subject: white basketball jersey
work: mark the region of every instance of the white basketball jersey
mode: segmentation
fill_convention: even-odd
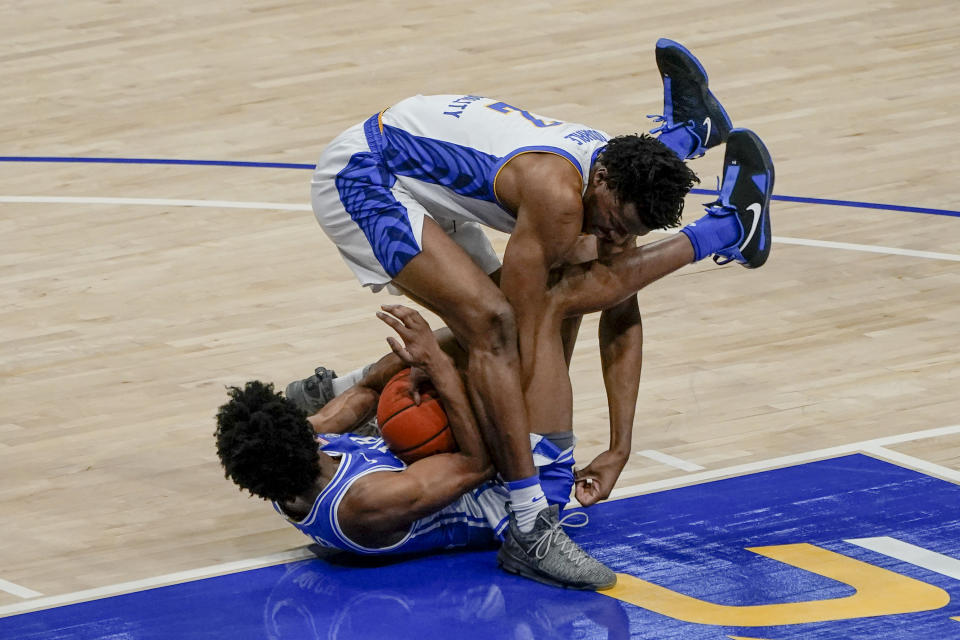
[[[514,215],[498,202],[495,191],[497,174],[510,159],[522,153],[541,152],[556,154],[568,159],[581,175],[585,190],[592,163],[609,138],[607,134],[581,124],[565,122],[536,114],[502,101],[478,96],[438,95],[434,96],[416,96],[402,101],[382,113],[378,121],[379,136],[368,136],[388,169],[432,215],[457,220],[471,220],[507,233],[511,232],[516,222]]]

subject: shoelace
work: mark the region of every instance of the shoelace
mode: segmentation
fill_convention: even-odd
[[[664,115],[655,114],[649,115],[649,113],[646,117],[653,120],[654,123],[665,123],[649,131],[650,134],[669,132],[684,127],[690,127],[693,134],[699,138],[694,129],[696,123],[692,120],[676,122],[671,126]]]
[[[696,159],[704,156],[706,152],[705,141],[702,140],[696,129],[696,123],[692,120],[677,122],[671,126],[664,115],[655,114],[645,116],[655,123],[663,123],[658,127],[650,130],[649,134],[664,134],[685,127],[689,128],[690,133],[697,141],[697,147],[689,159]]]
[[[564,533],[562,527],[570,527],[579,528],[587,525],[589,521],[588,515],[583,512],[570,512],[544,532],[530,548],[535,554],[538,560],[542,560],[549,552],[552,547]],[[560,551],[579,567],[589,556],[578,547],[571,539],[567,539],[560,543]],[[582,522],[576,523],[568,520],[579,515],[583,517]]]
[[[716,190],[718,194],[718,199],[714,201],[702,204],[708,213],[715,211],[724,212],[721,214],[736,213],[737,209],[728,203],[724,203],[721,199],[721,180],[719,176],[715,176],[716,184]]]
[[[718,194],[718,199],[708,203],[702,203],[707,213],[719,215],[725,215],[736,214],[737,210],[736,207],[722,201]],[[713,261],[717,264],[722,266],[734,260],[735,257],[730,250],[719,252],[713,256]],[[720,177],[716,177],[716,190],[719,194],[721,190]]]
[[[646,117],[653,120],[653,123],[667,123],[667,119],[664,115],[656,114],[648,114]],[[649,133],[652,134],[658,133],[667,130],[669,124],[663,124],[658,127],[650,130]]]

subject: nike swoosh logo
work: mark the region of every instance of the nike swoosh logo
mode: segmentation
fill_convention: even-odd
[[[754,203],[745,208],[754,214],[750,229],[740,246],[741,252],[749,243],[758,226],[758,223],[761,217],[762,209],[762,205],[759,203]]]
[[[709,141],[712,128],[712,122],[709,116],[704,119],[704,123],[706,126],[706,134],[704,139],[702,143],[705,147]]]

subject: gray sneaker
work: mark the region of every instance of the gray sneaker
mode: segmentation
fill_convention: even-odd
[[[286,386],[285,396],[309,415],[313,415],[322,408],[334,397],[332,381],[338,375],[333,371],[320,366],[315,370],[315,374],[305,379],[292,382]]]
[[[505,539],[498,553],[498,564],[505,570],[546,584],[576,589],[591,590],[608,589],[616,585],[617,577],[613,571],[590,556],[565,534],[563,526],[584,526],[589,519],[584,512],[571,512],[559,520],[559,505],[552,505],[538,514],[533,530],[526,534],[518,529],[515,515],[511,512]],[[579,514],[583,516],[584,521],[577,524],[567,521]]]
[[[383,437],[375,416],[357,428],[356,428],[351,432],[359,436],[370,437],[374,437],[376,438]]]

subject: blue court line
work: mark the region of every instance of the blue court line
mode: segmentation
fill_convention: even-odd
[[[960,217],[960,211],[899,205],[830,199],[777,195],[773,195],[771,199],[777,201],[836,206],[893,211],[928,214],[955,217]],[[697,195],[705,195],[714,196],[718,195],[717,190],[691,189],[690,193]]]
[[[68,157],[44,156],[0,156],[0,162],[70,163],[129,164],[186,165],[292,169],[314,170],[315,164],[268,162],[170,159],[155,158]],[[778,195],[773,195],[772,199],[777,201],[881,210],[946,216],[951,217],[960,217],[960,211],[951,210],[867,202]],[[718,194],[717,190],[692,189],[691,194],[714,196]]]

